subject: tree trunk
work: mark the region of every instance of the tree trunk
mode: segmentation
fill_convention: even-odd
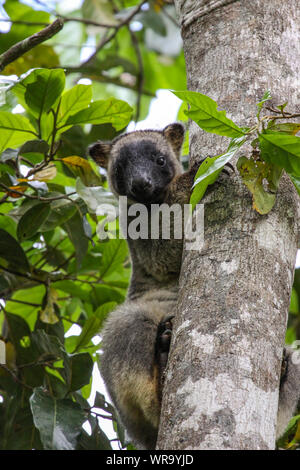
[[[158,449],[274,449],[281,363],[297,246],[299,208],[297,195],[287,178],[283,178],[278,192],[276,205],[268,215],[262,216],[253,210],[250,195],[237,174],[216,184],[203,201],[205,214],[204,248],[200,252],[184,251],[181,274],[179,299],[165,384],[158,445]],[[243,0],[239,1],[175,0],[181,25],[187,69],[188,88],[208,95],[219,103],[219,109],[227,109],[228,115],[240,126],[255,124],[256,104],[267,89],[271,90],[274,104],[281,104],[288,100],[288,109],[296,112],[299,101],[299,70],[300,56],[299,3],[294,0]],[[191,164],[200,156],[217,155],[225,151],[228,143],[226,139],[202,132],[193,122],[190,127],[190,146]]]

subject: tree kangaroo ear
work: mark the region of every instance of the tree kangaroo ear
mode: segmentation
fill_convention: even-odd
[[[103,142],[99,141],[90,145],[88,148],[88,152],[89,154],[98,165],[106,169],[107,169],[108,165],[109,155],[110,155],[111,147],[112,146],[110,142]]]
[[[184,128],[182,124],[178,123],[174,123],[165,127],[162,132],[165,137],[171,145],[177,157],[180,158],[180,153],[184,138]]]

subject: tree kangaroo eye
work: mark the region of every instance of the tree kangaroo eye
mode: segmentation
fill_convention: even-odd
[[[156,163],[160,166],[164,166],[166,161],[165,157],[164,156],[160,156],[156,159]]]

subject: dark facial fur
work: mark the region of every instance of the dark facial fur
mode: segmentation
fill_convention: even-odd
[[[112,163],[111,174],[114,175],[112,181],[117,194],[126,196],[135,201],[143,203],[150,203],[163,202],[166,188],[175,176],[175,166],[167,151],[162,151],[152,140],[142,139],[136,142],[129,142],[120,149],[118,158]]]
[[[155,203],[160,203],[164,201],[167,188],[174,177],[182,172],[181,166],[178,159],[184,133],[183,128],[180,124],[173,124],[168,126],[162,131],[138,131],[127,134],[117,138],[111,143],[103,143],[99,142],[94,144],[90,147],[89,152],[93,159],[99,164],[107,168],[110,186],[113,192],[118,196],[126,196],[132,201],[148,204]]]

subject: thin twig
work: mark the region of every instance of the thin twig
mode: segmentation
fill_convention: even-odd
[[[79,22],[83,24],[88,25],[110,29],[108,28],[113,28],[117,26],[116,24],[111,24],[103,23],[88,19],[82,18],[70,17],[58,14],[54,15],[59,19],[63,19],[64,23],[69,22]],[[1,17],[0,22],[9,22],[12,24],[20,25],[33,26],[49,26],[49,23],[45,22],[23,21],[25,20],[12,20],[9,18],[2,18]]]
[[[19,156],[19,159],[25,162],[25,163],[33,168],[35,168],[35,165],[27,159],[22,156]]]
[[[92,285],[102,283],[101,279],[93,281],[89,281],[84,279],[84,280],[77,278],[76,281],[77,282],[88,284],[94,286]]]
[[[54,359],[43,360],[37,361],[33,361],[29,363],[21,364],[18,365],[18,369],[27,368],[27,367],[44,366],[50,366],[60,358],[60,356],[56,356],[52,358]]]
[[[88,19],[71,17],[63,16],[60,15],[58,16],[64,20],[64,22],[80,22],[84,24],[98,27],[107,28],[113,28],[119,26],[115,24],[111,24],[103,23],[99,22]]]
[[[180,26],[178,22],[177,22],[175,18],[173,18],[171,14],[164,8],[162,8],[162,12],[175,26],[179,28]]]
[[[80,73],[84,77],[89,78],[92,74],[93,80],[102,83],[107,83],[122,87],[130,90],[137,91],[137,84],[132,85],[127,83],[118,77],[113,77],[105,76],[99,73],[99,68],[88,64],[88,66],[86,67],[80,65],[72,67],[68,66],[61,66],[67,73]],[[143,89],[143,94],[150,97],[155,97],[155,93],[152,92],[146,89]]]
[[[41,304],[38,304],[25,301],[18,300],[16,299],[9,298],[5,300],[8,300],[6,301],[20,303],[26,305],[36,307],[41,307]]]
[[[0,368],[1,368],[7,372],[11,375],[14,381],[27,388],[31,390],[33,390],[34,387],[31,386],[20,380],[17,376],[13,371],[12,369],[11,369],[7,366],[3,364],[0,364]]]
[[[28,273],[21,273],[10,268],[0,265],[0,269],[4,270],[4,271],[14,275],[22,277],[35,282],[37,283],[46,284],[46,281],[40,280],[42,279],[37,279],[32,276]]]
[[[282,114],[282,112],[280,110],[272,108],[273,107],[265,106],[265,109],[269,110],[271,112],[278,114]],[[292,113],[287,112],[284,114],[288,114],[288,115]]]
[[[75,44],[56,42],[51,42],[52,46],[57,47],[62,47],[66,49],[73,48],[79,49],[84,48],[91,48],[89,49],[96,47],[92,44]],[[62,68],[64,68],[63,66]]]
[[[86,409],[85,411],[89,412],[89,413],[94,415],[98,417],[99,418],[106,419],[112,421],[113,419],[112,415],[109,416],[101,414],[91,410],[92,409]]]
[[[262,118],[261,117],[261,121],[268,119],[269,120],[275,120],[282,119],[280,120],[287,119],[291,119],[293,118],[300,117],[300,113],[295,113],[297,114],[279,115],[274,116],[270,115],[267,115]]]
[[[58,130],[57,125],[57,119],[60,107],[61,101],[61,99],[60,98],[57,108],[55,112],[52,108],[51,111],[52,112],[54,121],[53,122],[53,129],[51,143],[49,153],[49,157],[47,158],[46,156],[45,162],[47,162],[47,163],[52,160],[55,154],[55,138]]]
[[[27,281],[22,281],[22,283],[21,283],[16,286],[7,288],[1,292],[1,298],[9,300],[9,296],[21,288],[22,290],[24,289],[28,289],[36,286],[36,281],[31,281],[25,282]],[[1,303],[0,305],[0,311],[1,309]]]
[[[15,44],[0,56],[0,72],[10,63],[14,61],[27,52],[39,44],[49,39],[59,32],[63,27],[64,23],[62,19],[60,17],[51,24],[45,27],[45,28],[29,37]]]
[[[0,183],[0,187],[4,189],[9,193],[15,193],[26,198],[31,199],[39,200],[43,202],[49,202],[62,199],[66,199],[71,201],[74,202],[70,197],[72,195],[76,194],[76,192],[72,192],[67,195],[56,196],[54,197],[48,198],[41,196],[39,196],[29,195],[15,189],[7,186],[3,183]]]
[[[114,31],[109,35],[108,35],[100,41],[99,45],[97,46],[95,51],[86,61],[81,64],[81,66],[85,66],[91,63],[102,48],[113,39],[114,39],[118,32],[120,28],[129,24],[130,22],[134,17],[140,11],[142,7],[149,0],[142,0],[140,4],[135,7],[128,16],[124,20],[114,27]]]
[[[41,171],[41,170],[47,166],[48,166],[48,161],[44,160],[44,161],[36,165],[26,174],[26,178],[28,178],[36,173]]]
[[[55,282],[63,280],[76,280],[76,277],[66,274],[66,275],[58,271],[49,272],[38,269],[32,269],[32,275],[28,272],[24,272],[22,273],[11,268],[6,267],[0,264],[0,269],[13,275],[22,277],[34,282],[46,285],[48,287],[50,282]]]
[[[61,319],[66,321],[72,324],[78,325],[78,326],[82,327],[82,325],[81,324],[66,317],[61,315],[60,317]]]
[[[55,272],[59,270],[65,266],[74,256],[75,258],[75,253],[73,253],[66,259],[65,259],[63,263],[62,263],[53,270],[53,272]]]

